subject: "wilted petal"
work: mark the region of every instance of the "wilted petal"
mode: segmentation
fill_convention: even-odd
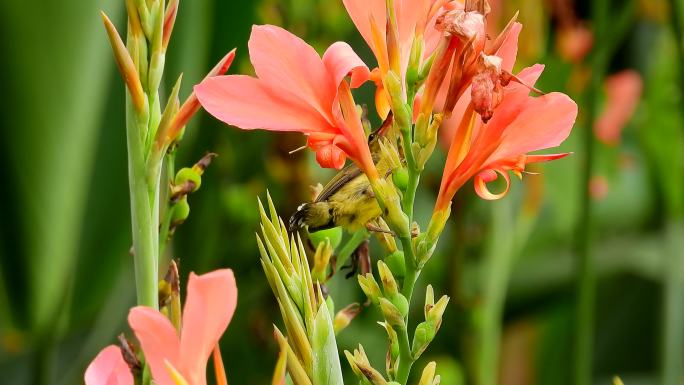
[[[134,380],[129,367],[123,358],[122,353],[120,348],[114,345],[110,345],[103,349],[90,364],[87,369],[84,377],[86,385],[134,385]]]
[[[136,306],[129,312],[128,321],[138,340],[144,353],[146,361],[151,369],[152,375],[157,385],[175,385],[174,380],[170,377],[169,372],[166,366],[166,362],[180,370],[181,360],[179,340],[175,329],[168,319],[158,311],[151,308],[140,306]]]
[[[241,75],[229,75],[210,78],[195,86],[195,92],[203,107],[211,114],[225,123],[245,129],[263,129],[279,131],[286,131],[309,132],[319,130],[333,130],[329,122],[310,105],[286,92],[280,93],[276,92],[268,85],[259,79]]]
[[[222,269],[198,276],[193,273],[190,274],[185,305],[183,311],[183,323],[180,341],[182,361],[181,373],[194,385],[202,385],[206,383],[205,373],[208,359],[214,347],[226,329],[234,313],[237,303],[237,290],[234,276],[232,270]]]

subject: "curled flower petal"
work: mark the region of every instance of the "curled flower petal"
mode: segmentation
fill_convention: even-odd
[[[357,88],[370,79],[370,71],[366,65],[347,43],[343,42],[336,42],[329,47],[324,54],[322,60],[329,72],[333,77],[335,84],[341,83],[347,75],[351,74],[351,88]]]
[[[100,352],[87,368],[84,376],[85,384],[88,385],[134,385],[134,380],[129,367],[123,358],[122,353],[120,348],[114,345],[109,345]]]
[[[346,159],[346,154],[338,147],[333,144],[329,144],[319,148],[316,152],[316,160],[321,167],[328,168],[343,169]]]
[[[507,172],[502,170],[497,169],[491,170],[485,170],[477,174],[474,179],[475,192],[483,199],[488,200],[497,200],[503,198],[508,192],[510,188],[510,178]],[[486,184],[497,179],[499,175],[502,177],[506,184],[505,190],[497,194],[491,193]]]

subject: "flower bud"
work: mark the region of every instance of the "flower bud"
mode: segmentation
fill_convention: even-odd
[[[324,238],[323,242],[317,243],[316,253],[315,251],[314,258],[313,267],[311,271],[312,281],[325,282],[327,279],[327,273],[328,267],[333,251],[333,249],[328,238]]]
[[[426,320],[428,318],[428,314],[435,304],[434,299],[434,291],[432,285],[428,285],[426,289],[426,296],[424,310],[424,316]]]
[[[399,355],[399,349],[398,336],[396,332],[388,323],[384,322],[378,322],[378,324],[384,328],[388,335],[388,339],[389,345],[388,351],[390,354],[390,360],[396,360]]]
[[[190,207],[187,200],[187,195],[180,199],[171,207],[171,215],[170,228],[174,228],[178,226],[184,222],[188,218],[190,211]]]
[[[336,335],[342,330],[346,328],[352,321],[361,311],[361,306],[357,303],[352,303],[341,310],[336,314],[333,321],[333,326]]]
[[[440,381],[440,376],[435,376],[436,368],[436,363],[433,361],[428,363],[425,367],[423,371],[418,385],[439,385]]]
[[[359,284],[362,290],[366,295],[371,302],[375,304],[379,304],[379,300],[382,296],[382,293],[375,279],[371,273],[368,273],[364,275],[357,275]]]
[[[449,301],[449,297],[445,295],[440,298],[440,299],[428,312],[426,320],[435,322],[438,329],[441,325],[442,317],[447,306]]]
[[[406,105],[403,91],[401,78],[393,71],[391,71],[384,77],[384,83],[388,92],[395,121],[398,126],[401,130],[408,130],[411,126],[411,117],[410,110]]]
[[[377,227],[387,232],[374,232],[375,236],[382,246],[388,253],[392,253],[397,251],[396,241],[393,236],[389,227],[382,217],[377,218]]]
[[[383,377],[377,370],[372,367],[361,344],[358,349],[355,349],[353,354],[345,350],[345,355],[349,362],[352,369],[357,376],[368,381],[373,385],[387,385],[387,381]]]
[[[386,264],[382,261],[378,261],[378,269],[380,277],[383,287],[383,291],[385,296],[390,298],[395,296],[399,293],[398,286],[394,278],[392,273]]]
[[[406,327],[404,320],[404,317],[398,308],[391,302],[386,298],[380,298],[379,300],[380,308],[387,323],[394,328],[404,330]]]
[[[434,322],[428,321],[424,321],[417,326],[414,334],[411,353],[414,360],[418,359],[427,348],[434,338],[437,332],[437,328]]]
[[[403,167],[394,169],[392,173],[392,179],[395,186],[401,191],[405,191],[408,186],[409,176],[408,170]]]
[[[398,250],[385,257],[384,261],[392,273],[396,278],[400,279],[404,277],[406,272],[405,257],[403,251]]]

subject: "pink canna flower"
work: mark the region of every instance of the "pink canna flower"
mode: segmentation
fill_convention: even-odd
[[[175,377],[181,376],[188,385],[206,385],[206,364],[214,348],[230,322],[237,304],[237,290],[232,270],[225,269],[198,276],[191,272],[188,284],[187,297],[183,311],[181,332],[179,336],[170,321],[160,312],[150,308],[139,306],[131,309],[128,319],[130,325],[140,343],[153,377],[157,385],[177,385]]]
[[[121,349],[117,346],[111,345],[103,349],[90,364],[87,369],[84,377],[86,385],[134,385],[134,380],[131,371],[128,365],[124,360]]]
[[[605,80],[606,98],[606,102],[603,113],[595,123],[594,127],[594,131],[597,138],[606,144],[611,145],[616,145],[619,143],[622,130],[630,120],[638,105],[641,95],[643,86],[641,77],[635,70],[626,70],[610,76]]]
[[[176,385],[183,383],[190,385],[206,385],[206,367],[209,357],[214,349],[215,359],[220,356],[217,344],[233,316],[237,303],[237,290],[233,273],[231,269],[222,269],[198,276],[191,272],[188,283],[187,297],[183,311],[180,337],[168,318],[158,311],[151,308],[141,306],[135,307],[129,313],[128,321],[140,344],[156,385]],[[118,347],[111,345],[100,352],[88,368],[85,374],[86,385],[133,385],[133,376]]]
[[[245,129],[264,129],[278,131],[300,132],[308,136],[307,146],[316,152],[317,161],[323,167],[341,169],[348,156],[371,178],[377,178],[377,172],[373,163],[367,141],[350,89],[358,87],[370,78],[370,71],[347,43],[339,42],[332,44],[321,58],[312,47],[296,36],[277,26],[253,26],[249,44],[250,58],[258,78],[239,75],[220,76],[207,79],[194,88],[200,102],[207,111],[224,122]],[[344,79],[351,74],[350,82]]]

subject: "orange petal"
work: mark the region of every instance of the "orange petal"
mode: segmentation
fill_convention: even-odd
[[[510,188],[510,177],[506,171],[495,169],[497,170],[485,170],[476,175],[474,179],[474,185],[477,195],[486,200],[497,200],[503,198],[508,192]],[[505,190],[500,193],[496,194],[491,193],[486,184],[497,179],[499,174],[504,180],[506,184]]]

